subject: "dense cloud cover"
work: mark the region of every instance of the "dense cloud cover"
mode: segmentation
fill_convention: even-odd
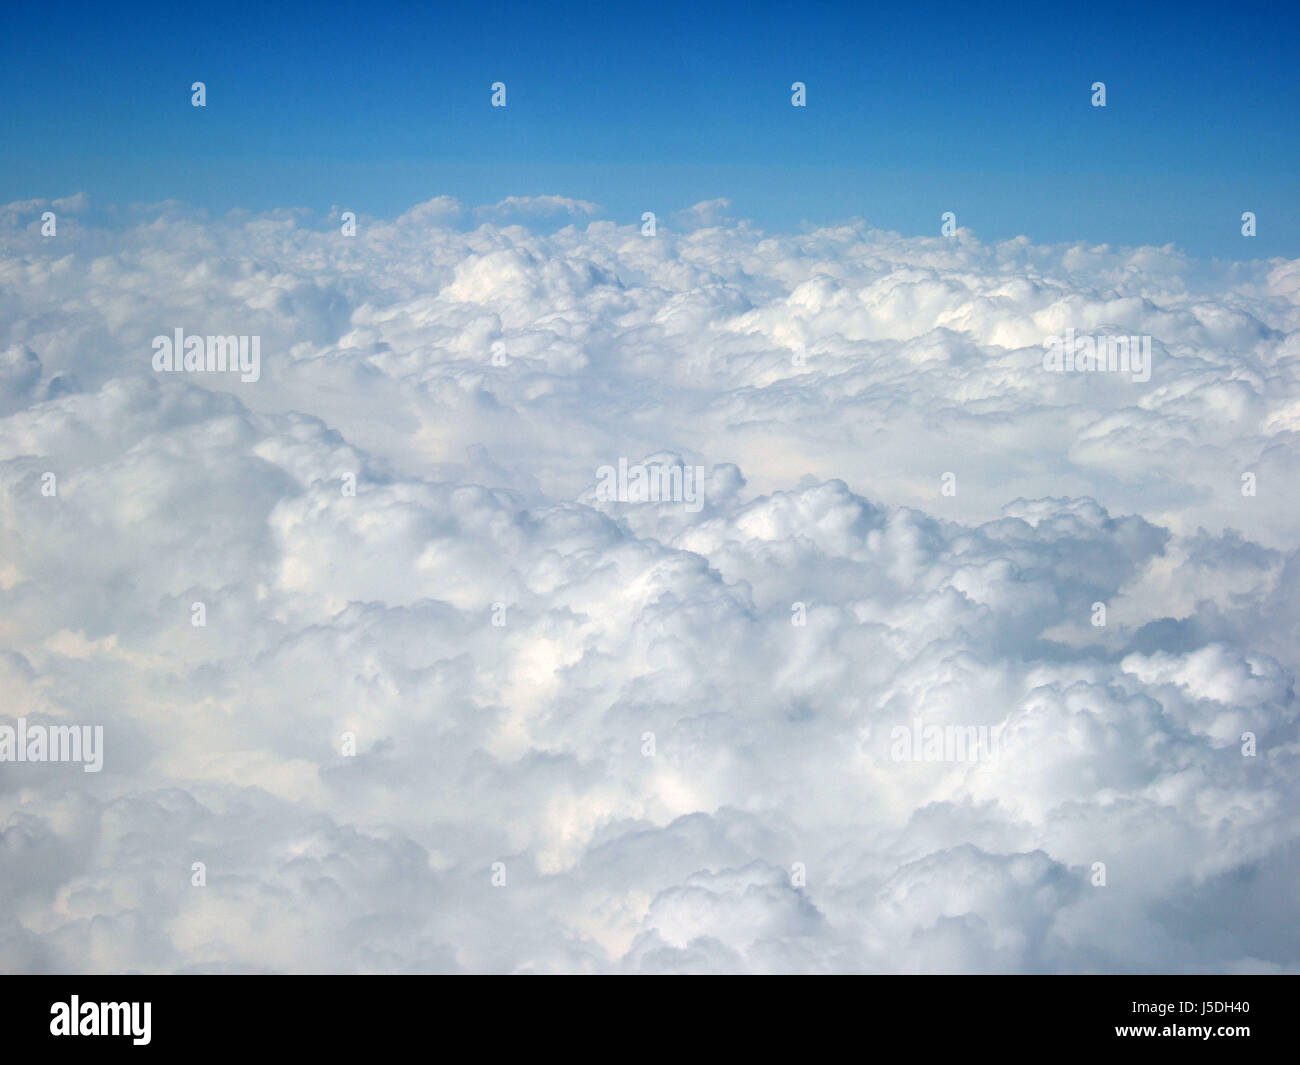
[[[0,968],[7,971],[1300,971],[1300,748],[1293,683],[1300,656],[1300,511],[1293,498],[1300,427],[1300,262],[1200,263],[1167,249],[904,238],[856,223],[789,236],[757,231],[721,200],[659,222],[653,238],[586,203],[543,196],[474,209],[442,197],[391,220],[359,218],[355,237],[301,211],[213,218],[175,204],[99,210],[81,198],[0,207],[0,723],[102,725],[104,766],[0,761]],[[260,337],[260,376],[154,372],[151,342],[175,331]],[[1044,342],[1065,333],[1151,336],[1151,376],[1044,371]],[[608,499],[599,471],[625,460],[702,468],[700,505]],[[934,725],[997,735],[996,758],[898,757],[898,735]]]

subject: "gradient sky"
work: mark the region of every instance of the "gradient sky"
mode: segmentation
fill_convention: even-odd
[[[614,3],[403,5],[135,4],[130,13],[100,4],[8,5],[0,18],[0,202],[86,193],[96,205],[179,199],[211,209],[339,206],[386,217],[439,194],[482,205],[510,196],[556,194],[595,201],[620,223],[726,196],[736,214],[779,230],[855,217],[904,234],[935,233],[946,209],[986,241],[1024,234],[1037,241],[1175,244],[1196,255],[1241,258],[1300,254],[1300,213],[1297,209],[1297,5],[1013,5],[992,13],[972,4],[672,3],[635,7]],[[1239,235],[1242,210],[1257,212],[1260,235],[1251,242]],[[491,82],[508,83],[508,108],[489,107]],[[1107,82],[1108,108],[1090,107],[1090,84]],[[208,108],[190,107],[190,83],[207,83]],[[790,84],[808,84],[808,108],[790,107]]]

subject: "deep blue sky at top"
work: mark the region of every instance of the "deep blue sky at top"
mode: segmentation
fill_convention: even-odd
[[[511,196],[553,193],[595,201],[622,223],[722,196],[734,200],[733,212],[774,230],[861,216],[875,227],[934,234],[945,209],[987,241],[1022,234],[1043,241],[1176,244],[1200,256],[1300,256],[1300,3],[1146,5],[1138,3],[787,3],[466,3],[285,5],[270,3],[21,4],[8,0],[0,16],[0,202],[85,192],[98,204],[178,199],[212,209],[342,205],[363,214],[390,215],[441,193],[478,205]],[[1258,213],[1259,237],[1240,237],[1241,211]],[[507,82],[508,108],[489,107],[491,82]],[[190,107],[190,84],[207,83],[208,108]],[[808,108],[790,107],[790,85],[808,84]],[[1107,83],[1108,107],[1090,107],[1091,83]]]

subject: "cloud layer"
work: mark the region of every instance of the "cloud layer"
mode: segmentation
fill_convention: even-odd
[[[11,971],[1300,971],[1300,779],[1293,679],[1300,660],[1300,513],[1292,499],[1300,424],[1300,262],[1198,263],[1170,249],[906,239],[856,223],[794,235],[759,232],[718,200],[659,223],[654,237],[563,197],[517,197],[485,210],[434,199],[393,220],[359,218],[355,237],[299,211],[211,218],[174,204],[99,212],[81,198],[0,209],[0,721],[103,725],[105,768],[0,761],[0,966]],[[261,337],[261,376],[154,373],[151,338],[174,331]],[[1152,337],[1152,377],[1043,371],[1044,339],[1066,333]],[[599,469],[620,461],[703,468],[703,506],[611,500],[598,491]],[[894,741],[916,727],[995,730],[996,759],[899,760]],[[40,235],[43,210],[57,212],[57,236]]]

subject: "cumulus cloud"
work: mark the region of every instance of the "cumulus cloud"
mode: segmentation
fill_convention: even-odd
[[[104,213],[42,237],[39,202],[0,209],[0,722],[104,726],[103,771],[50,762],[0,763],[0,964],[11,971],[1300,971],[1294,920],[1300,804],[1296,710],[1300,515],[1290,499],[1300,422],[1300,263],[1280,259],[1227,266],[1190,261],[1175,249],[908,239],[855,222],[798,235],[766,233],[706,203],[650,236],[563,197],[521,197],[482,211],[439,197],[390,220],[360,218],[355,236],[299,210],[212,218],[175,204]],[[189,336],[259,336],[262,375],[153,372],[151,341],[180,328]],[[1066,333],[1151,337],[1151,377],[1044,370],[1044,341]],[[927,731],[997,740],[975,757],[898,757],[898,741]],[[700,506],[685,506],[668,474],[699,470]],[[653,499],[625,491],[639,467],[667,489]],[[558,213],[571,223],[552,233],[522,223]]]
[[[475,209],[474,214],[478,219],[496,221],[520,220],[560,215],[578,218],[594,216],[602,212],[596,203],[555,195],[534,196],[510,196],[494,205],[487,205]]]

